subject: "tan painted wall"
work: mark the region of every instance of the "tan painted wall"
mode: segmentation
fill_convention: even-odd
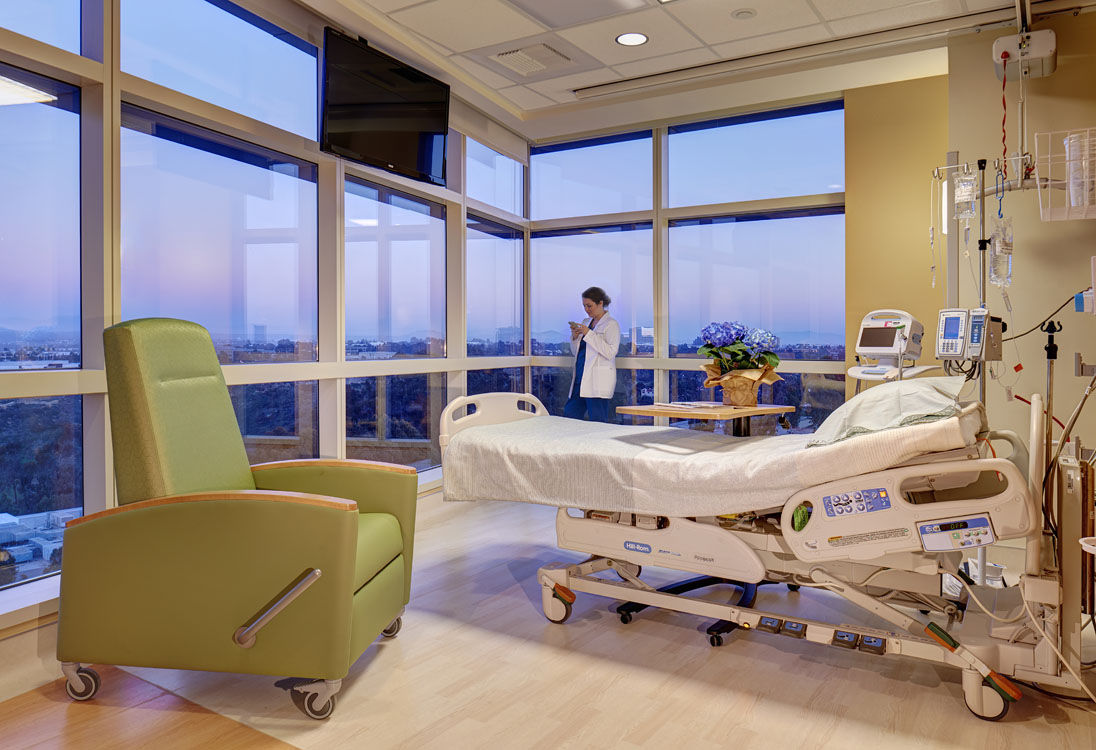
[[[944,263],[938,259],[937,288],[933,291],[928,240],[928,193],[932,168],[943,163],[948,141],[948,77],[941,76],[845,91],[846,170],[846,367],[854,365],[854,349],[860,322],[867,312],[883,308],[905,309],[931,330],[938,308],[943,307]],[[931,364],[934,338],[928,334],[920,364]],[[856,381],[847,380],[847,392],[852,394]]]
[[[1013,217],[1015,232],[1013,285],[1009,292],[1018,333],[1043,319],[1069,296],[1090,284],[1089,258],[1096,253],[1096,220],[1040,222],[1036,192],[1009,194],[1004,201],[1004,213]],[[1052,76],[1028,81],[1030,151],[1035,152],[1034,133],[1096,126],[1096,13],[1078,16],[1064,15],[1036,24],[1036,28],[1053,28],[1058,36],[1058,68]],[[1007,32],[970,34],[949,41],[949,147],[959,151],[961,161],[989,158],[990,162],[1001,154],[1001,83],[996,79],[991,61],[993,39]],[[1088,383],[1073,375],[1073,355],[1078,350],[1090,361],[1096,361],[1096,318],[1072,312],[1072,304],[1055,317],[1065,325],[1065,332],[1057,337],[1060,348],[1057,370],[1055,412],[1064,422]],[[1045,336],[1036,332],[1018,341],[1019,359],[1025,365],[1014,390],[1026,396],[1045,389]],[[1023,403],[1007,400],[1003,386],[989,380],[986,401],[994,427],[1013,429],[1026,437],[1028,413]],[[1016,149],[1016,84],[1008,83],[1009,152]],[[1096,403],[1089,404],[1080,424],[1080,434],[1096,447]],[[965,266],[961,268],[961,305],[974,306],[978,300],[975,284]],[[1017,359],[1017,349],[1006,343],[1005,353],[1007,372],[1004,383],[1017,378],[1011,368]],[[997,315],[1003,310],[1002,296],[990,285],[987,297],[990,309]],[[922,170],[913,175],[913,183],[923,196],[927,186],[928,171]],[[996,216],[996,200],[987,203],[987,219]],[[976,234],[972,232],[972,255],[976,256]]]

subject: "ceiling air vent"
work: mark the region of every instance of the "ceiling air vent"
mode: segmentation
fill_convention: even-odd
[[[572,59],[547,44],[540,43],[526,47],[490,55],[490,59],[512,71],[524,76],[529,76],[570,67],[575,64]]]

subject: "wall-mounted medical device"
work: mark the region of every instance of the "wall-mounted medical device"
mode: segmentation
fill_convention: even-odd
[[[1004,327],[1002,320],[991,316],[985,308],[966,309],[962,308],[948,308],[939,311],[935,354],[938,359],[954,361],[1000,361],[1002,357],[1002,346]]]
[[[891,380],[914,376],[935,368],[935,366],[914,366],[921,353],[924,327],[906,311],[885,309],[870,312],[862,319],[855,349],[858,358],[862,363],[849,369],[848,374],[857,380]],[[878,364],[872,365],[863,363],[861,358],[876,359]]]
[[[1048,76],[1056,70],[1057,46],[1055,31],[1047,29],[1004,36],[996,39],[993,45],[992,52],[997,79],[1001,81],[1003,73],[1007,72],[1008,79],[1033,78]]]

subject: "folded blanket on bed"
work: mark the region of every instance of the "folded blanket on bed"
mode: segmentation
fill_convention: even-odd
[[[961,448],[974,443],[976,434],[987,429],[982,404],[972,404],[955,417],[857,437],[831,445],[805,449],[811,435],[738,438],[675,428],[601,424],[556,417],[540,417],[496,425],[465,428],[454,435],[443,457],[443,484],[446,501],[506,500],[569,507],[680,516],[707,516],[780,507],[796,491],[828,481],[886,469],[923,454]]]

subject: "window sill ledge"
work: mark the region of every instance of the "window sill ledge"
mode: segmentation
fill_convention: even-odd
[[[57,613],[59,592],[60,575],[53,575],[46,578],[0,591],[0,639],[8,635],[5,631],[17,628],[22,625]]]

